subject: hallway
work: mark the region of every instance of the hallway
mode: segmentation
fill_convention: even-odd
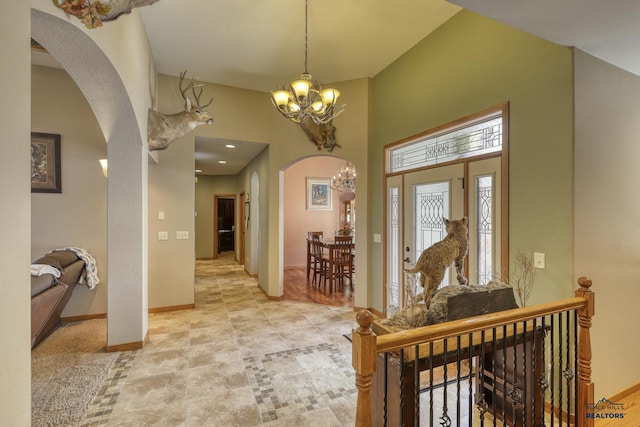
[[[270,301],[237,263],[224,258],[196,262],[195,278],[195,309],[151,314],[149,318],[149,339],[143,349],[120,354],[101,390],[93,401],[83,425],[129,426],[134,425],[159,426],[292,426],[311,425],[354,426],[356,395],[354,374],[351,364],[351,344],[342,334],[349,334],[356,325],[353,309],[291,301]],[[90,351],[103,352],[106,339],[106,319],[94,319],[86,321],[69,323],[52,334],[36,350],[43,353],[56,345],[57,337],[76,333],[85,340],[87,328],[99,332],[90,336],[100,341]]]

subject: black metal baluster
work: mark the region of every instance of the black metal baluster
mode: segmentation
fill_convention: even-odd
[[[459,334],[456,341],[457,345],[457,349],[456,353],[457,357],[457,364],[456,366],[457,370],[456,379],[457,391],[456,408],[456,412],[457,416],[456,418],[457,422],[456,426],[460,426],[461,420],[461,407],[460,403],[461,389],[460,379],[461,379],[460,375],[461,367],[461,338]]]
[[[506,408],[507,386],[507,380],[506,375],[507,353],[507,346],[508,330],[507,325],[503,325],[503,347],[502,370],[502,381],[503,385],[502,402],[502,413],[503,427],[507,425]]]
[[[558,313],[558,370],[559,368],[558,377],[559,390],[558,409],[558,413],[559,425],[562,425],[562,418],[563,396],[563,389],[564,385],[562,380],[563,370],[563,351],[562,328],[562,313]]]
[[[473,350],[473,334],[469,333],[468,336],[468,351],[469,379],[469,388],[468,405],[468,409],[469,427],[472,427],[473,415],[473,376],[473,356],[472,358]]]
[[[493,387],[492,388],[492,403],[495,408],[497,398],[497,384],[496,365],[495,361],[496,359],[496,333],[497,331],[495,327],[492,330],[492,346],[491,367]],[[495,415],[495,409],[494,411],[493,422],[493,426],[496,427],[497,419]]]
[[[573,310],[574,318],[574,322],[573,320],[574,330],[574,371],[577,375],[578,369],[578,344],[577,346],[578,340],[578,314],[577,310]],[[579,401],[578,396],[578,382],[574,377],[574,390],[576,398],[575,400],[576,404]],[[577,416],[577,407],[575,410]]]
[[[444,384],[443,393],[443,412],[441,418],[440,426],[447,427],[451,425],[451,420],[448,414],[448,409],[447,388],[448,384],[447,371],[447,366],[448,340],[446,337],[443,341],[443,354],[444,358],[443,369],[443,380]]]
[[[484,416],[488,409],[488,404],[485,397],[485,382],[484,378],[485,362],[485,331],[482,329],[481,334],[480,351],[479,358],[480,358],[478,366],[479,374],[479,394],[476,401],[476,407],[479,409],[481,426],[484,426],[484,422],[485,416]],[[495,404],[493,407],[494,415],[495,417]]]
[[[533,331],[531,353],[533,366],[532,377],[530,380],[531,385],[533,388],[532,405],[531,403],[532,415],[531,420],[535,426],[537,421],[536,412],[537,409],[536,404],[536,392],[535,394],[536,387],[535,387],[538,376],[538,371],[540,367],[538,365],[537,351],[538,351],[537,345],[538,329],[537,318],[533,318]]]
[[[571,386],[571,382],[575,376],[573,371],[570,369],[571,363],[571,358],[570,339],[571,333],[570,316],[568,311],[566,315],[566,367],[563,373],[566,381],[567,393],[567,426],[570,422],[571,407],[572,399]]]
[[[389,353],[385,351],[384,356],[384,381],[383,379],[384,384],[383,407],[383,425],[386,427],[388,419],[387,420],[388,412],[388,398],[387,400],[388,392],[388,375]]]
[[[430,405],[429,414],[429,426],[433,425],[434,420],[433,387],[433,357],[434,347],[433,342],[429,342],[429,351],[430,355],[429,360],[429,402],[430,400],[429,407]]]
[[[419,349],[419,345],[415,345],[414,348],[415,352],[414,359],[414,426],[420,426],[420,371],[419,362],[420,358]]]
[[[399,360],[400,370],[399,381],[400,385],[399,390],[399,426],[403,427],[405,426],[404,415],[404,383],[403,379],[405,378],[405,371],[404,373],[405,368],[404,357],[404,348],[401,348],[399,352]]]
[[[513,323],[512,327],[513,329],[513,376],[512,388],[509,394],[512,401],[512,419],[515,427],[517,420],[517,409],[521,401],[521,395],[518,382],[517,373],[518,373],[517,352],[518,345],[517,344],[517,323]]]
[[[546,376],[546,340],[548,331],[545,320],[547,318],[543,317],[541,326],[542,330],[541,345],[541,360],[540,373],[538,381],[540,388],[540,398],[541,408],[539,409],[541,416],[541,422],[544,422],[545,404],[544,406],[546,390],[549,388],[549,383]]]
[[[527,361],[527,345],[528,337],[527,322],[526,319],[523,323],[524,330],[523,341],[523,390],[522,413],[522,418],[523,426],[527,426],[526,418],[527,412],[529,408],[527,404],[528,400],[527,399],[527,372],[528,368]]]
[[[551,427],[554,427],[555,423],[555,382],[556,384],[555,377],[555,328],[554,315],[550,315],[550,344],[551,348],[550,361],[550,376],[549,381],[551,389],[550,393],[551,399],[550,398],[551,406]]]

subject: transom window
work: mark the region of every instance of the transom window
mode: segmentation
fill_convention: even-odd
[[[387,150],[388,157],[387,165],[388,173],[400,172],[413,169],[501,151],[502,147],[502,116],[500,112],[460,126],[448,128],[437,133],[425,135]]]

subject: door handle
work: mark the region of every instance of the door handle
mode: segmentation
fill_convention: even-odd
[[[408,262],[407,263],[411,262],[410,258],[408,257],[407,256],[404,260],[404,262]]]

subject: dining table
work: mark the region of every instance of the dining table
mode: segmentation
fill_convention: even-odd
[[[319,240],[322,249],[327,251],[328,257],[329,284],[329,290],[334,289],[335,274],[334,274],[334,258],[333,260],[334,249],[337,245],[334,238],[322,238],[322,236]],[[308,279],[311,269],[311,249],[312,239],[307,237],[307,256],[306,273]],[[351,247],[352,253],[355,249],[355,243],[351,242]]]

